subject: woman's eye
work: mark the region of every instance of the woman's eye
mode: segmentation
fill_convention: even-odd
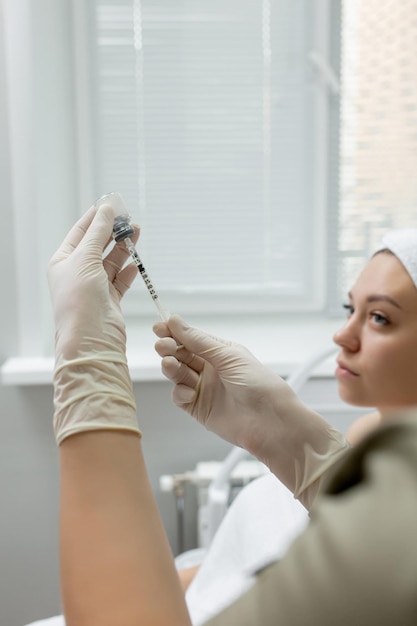
[[[378,313],[374,313],[373,312],[372,317],[376,324],[381,325],[387,325],[389,324],[389,320],[384,316]]]
[[[343,304],[343,308],[344,308],[346,312],[348,317],[352,315],[354,313],[354,309],[352,305],[348,304]]]

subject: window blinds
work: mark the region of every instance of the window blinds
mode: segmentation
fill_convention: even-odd
[[[244,311],[258,294],[279,307],[282,301],[311,306],[317,271],[315,229],[327,208],[317,200],[317,165],[326,140],[318,131],[317,116],[323,93],[319,91],[317,75],[308,60],[314,42],[314,27],[318,2],[286,0],[96,0],[91,3],[92,47],[96,169],[96,195],[113,190],[121,192],[142,230],[139,251],[158,291],[219,297],[226,307],[237,295]]]

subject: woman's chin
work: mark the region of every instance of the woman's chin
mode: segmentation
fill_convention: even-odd
[[[366,408],[370,408],[374,409],[375,405],[370,399],[361,394],[356,393],[351,390],[347,389],[341,384],[339,382],[339,395],[342,401],[352,406],[357,407]]]

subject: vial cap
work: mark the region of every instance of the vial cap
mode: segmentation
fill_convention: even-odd
[[[121,241],[127,238],[132,236],[135,232],[133,227],[130,223],[130,218],[126,215],[121,215],[116,217],[114,221],[113,232],[113,237],[116,242]]]

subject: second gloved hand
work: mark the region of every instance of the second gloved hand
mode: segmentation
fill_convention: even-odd
[[[155,345],[156,350],[162,358],[162,370],[165,376],[174,383],[173,396],[174,402],[193,416],[197,421],[229,442],[247,448],[256,447],[256,440],[260,435],[260,414],[272,411],[279,398],[286,403],[296,400],[296,396],[281,378],[265,367],[242,345],[224,340],[187,325],[179,316],[172,315],[167,323],[155,323],[154,332],[162,338]],[[178,348],[177,342],[185,346]]]
[[[174,315],[165,323],[156,323],[153,330],[160,338],[155,347],[162,360],[162,370],[165,376],[174,383],[173,398],[175,404],[187,411],[209,430],[214,432],[231,443],[246,449],[263,462],[309,507],[315,494],[316,488],[303,495],[307,488],[317,481],[347,447],[344,437],[313,411],[307,408],[282,378],[266,367],[242,345],[226,341],[189,326],[179,317]]]

